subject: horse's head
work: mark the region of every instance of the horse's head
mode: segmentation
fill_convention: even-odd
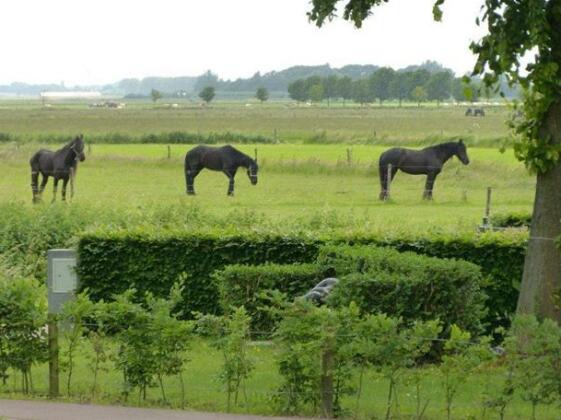
[[[461,162],[465,165],[469,164],[470,162],[467,152],[467,150],[465,145],[462,139],[460,139],[457,144],[457,150],[455,154]]]
[[[85,146],[82,133],[80,135],[75,138],[72,142],[71,146],[71,150],[75,153],[76,160],[80,160],[82,163],[85,159],[85,155],[84,150]]]
[[[252,160],[247,169],[247,174],[250,180],[252,185],[256,185],[258,181],[258,176],[257,178],[258,172],[258,165],[256,161],[257,160]]]

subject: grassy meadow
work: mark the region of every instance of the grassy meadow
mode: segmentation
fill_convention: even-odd
[[[54,103],[44,108],[36,101],[27,102],[5,101],[0,103],[0,132],[34,138],[56,134],[73,135],[83,132],[86,136],[116,133],[138,136],[145,134],[178,131],[198,133],[231,132],[265,136],[284,142],[340,143],[345,142],[373,142],[381,144],[398,143],[409,144],[428,143],[456,136],[468,138],[474,144],[491,145],[509,136],[508,130],[504,123],[511,113],[506,106],[487,107],[485,118],[464,117],[465,106],[437,106],[432,105],[396,107],[392,105],[360,107],[353,104],[326,106],[310,106],[279,102],[262,105],[251,102],[248,107],[243,102],[219,104],[203,107],[191,102],[179,102],[177,109],[165,104],[152,104],[144,102],[132,102],[122,109],[89,108],[87,103]]]

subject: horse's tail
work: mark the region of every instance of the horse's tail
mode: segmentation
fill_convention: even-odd
[[[186,185],[186,191],[188,194],[192,191],[191,178],[191,172],[192,168],[190,156],[190,152],[187,152],[184,163],[184,173]]]
[[[37,201],[37,197],[39,192],[38,185],[39,168],[39,164],[40,152],[36,152],[30,160],[31,172],[31,185],[33,197],[33,202]]]
[[[387,151],[380,156],[378,165],[379,169],[379,173],[380,185],[381,189],[379,197],[381,200],[385,200],[387,198],[388,190],[388,184],[391,180],[388,179],[388,172]]]

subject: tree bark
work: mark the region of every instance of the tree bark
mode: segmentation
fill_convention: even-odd
[[[541,318],[551,318],[561,324],[561,253],[556,241],[561,234],[561,163],[558,163],[553,169],[544,174],[538,174],[529,242],[525,260],[523,277],[519,296],[517,312],[534,314]],[[549,108],[541,132],[541,136],[551,136],[552,142],[561,144],[561,98]]]

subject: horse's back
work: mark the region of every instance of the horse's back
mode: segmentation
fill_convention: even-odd
[[[33,170],[43,170],[47,171],[52,169],[52,160],[55,153],[51,151],[46,149],[41,149],[35,153],[31,158],[29,162]]]
[[[215,147],[203,145],[199,145],[187,152],[185,159],[185,168],[195,169],[197,168],[201,169],[204,167],[213,170],[222,170],[222,158],[224,154],[223,147]]]
[[[390,164],[396,164],[400,157],[408,150],[403,148],[398,147],[394,147],[387,150],[383,152],[380,156],[379,161],[379,165],[384,166]]]

